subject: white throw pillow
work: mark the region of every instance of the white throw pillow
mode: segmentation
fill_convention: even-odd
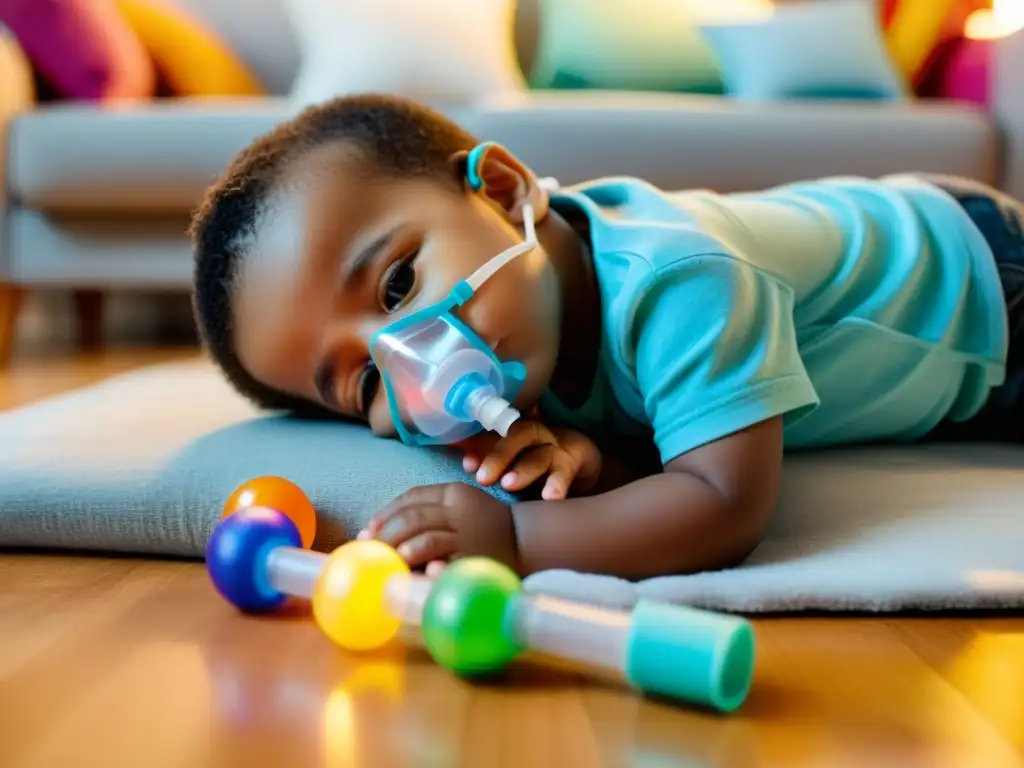
[[[302,63],[290,96],[300,107],[348,94],[372,92],[397,94],[428,103],[461,104],[524,88],[524,79],[519,67],[514,46],[514,0],[286,0],[289,17],[297,37]]]

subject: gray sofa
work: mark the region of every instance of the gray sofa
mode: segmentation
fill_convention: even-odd
[[[249,0],[243,13],[231,0],[190,0],[185,3],[220,32],[262,78],[273,98],[237,100],[168,100],[141,107],[105,110],[67,103],[40,108],[0,99],[0,135],[4,156],[0,204],[0,362],[5,358],[21,292],[34,288],[188,290],[191,265],[184,229],[200,194],[239,149],[293,111],[286,94],[299,62],[281,0]],[[749,105],[722,98],[677,94],[589,92],[532,93],[459,108],[435,105],[481,136],[503,142],[541,172],[567,183],[605,174],[632,174],[669,188],[706,187],[725,191],[760,187],[813,176],[921,171],[965,175],[1024,196],[1024,90],[1011,87],[1008,72],[1024,70],[1024,58],[1007,45],[1000,55],[1019,59],[1000,62],[993,114],[968,105],[923,102],[902,104],[809,102]],[[532,7],[524,0],[517,22],[517,41],[525,67],[538,29]]]

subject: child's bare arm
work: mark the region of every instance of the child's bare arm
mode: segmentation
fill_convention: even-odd
[[[482,555],[498,559],[525,574],[558,567],[635,579],[724,568],[741,562],[760,542],[776,503],[782,462],[782,418],[775,418],[693,451],[668,463],[664,470],[607,492],[568,500],[526,502],[510,505],[462,482],[412,488],[373,516],[363,536],[378,538],[395,547],[411,565],[424,565],[462,555]]]
[[[774,418],[670,461],[662,473],[646,477],[604,494],[557,502],[526,502],[512,506],[520,570],[526,574],[555,567],[609,574],[633,579],[730,567],[742,561],[759,544],[776,505],[781,473],[783,447],[781,418]]]

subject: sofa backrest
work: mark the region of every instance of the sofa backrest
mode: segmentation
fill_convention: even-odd
[[[298,48],[285,8],[287,0],[176,0],[179,4],[211,27],[252,69],[271,93],[281,95],[287,93],[298,71],[300,60]],[[532,58],[538,31],[537,6],[540,0],[518,0],[516,18],[516,40],[521,64],[526,72]],[[339,3],[352,0],[334,0]]]

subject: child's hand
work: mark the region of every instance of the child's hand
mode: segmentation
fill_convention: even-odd
[[[411,488],[374,515],[360,539],[376,538],[395,548],[411,567],[427,566],[429,575],[435,575],[452,557],[477,555],[493,558],[516,569],[518,554],[515,530],[509,506],[480,489],[464,483],[447,483],[439,485]]]
[[[546,500],[559,500],[567,498],[570,488],[584,493],[595,487],[602,471],[602,457],[595,443],[581,433],[565,429],[550,429],[538,421],[522,419],[513,424],[507,437],[500,438],[492,433],[481,434],[459,445],[465,450],[463,465],[466,472],[475,472],[477,482],[487,487],[500,480],[502,488],[509,491],[521,491],[547,475],[541,497]]]

